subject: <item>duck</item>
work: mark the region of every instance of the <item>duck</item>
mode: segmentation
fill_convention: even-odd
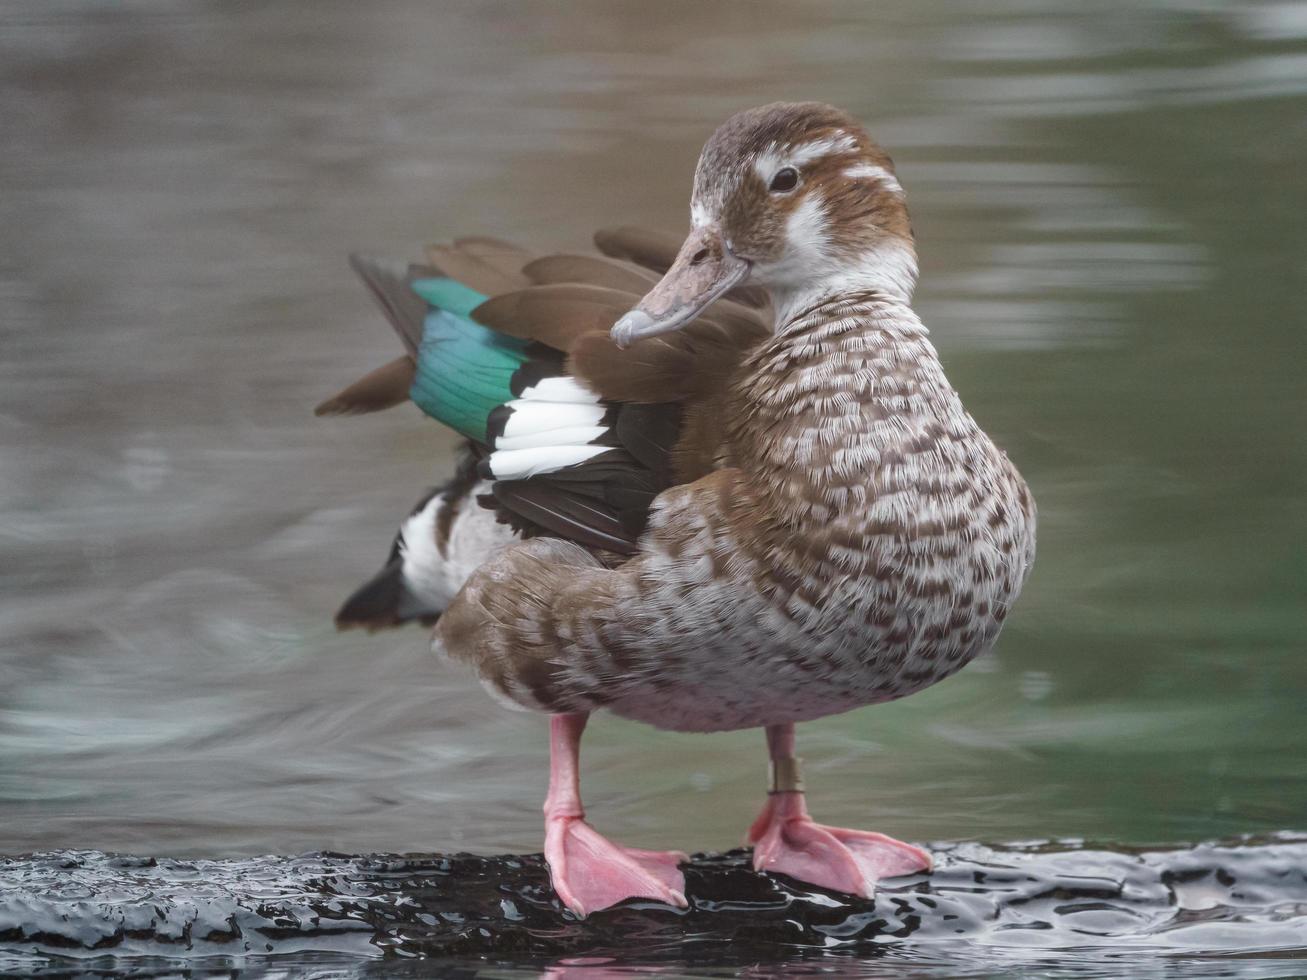
[[[821,825],[808,813],[795,725],[914,694],[951,676],[993,646],[1034,565],[1036,508],[1025,479],[965,409],[911,303],[919,267],[905,193],[890,157],[851,114],[824,103],[769,103],[731,116],[707,138],[693,175],[689,233],[682,239],[627,225],[595,234],[596,254],[536,254],[506,241],[476,236],[428,248],[424,262],[407,266],[355,255],[351,262],[404,345],[405,352],[318,406],[323,416],[373,411],[410,401],[466,440],[456,474],[406,517],[383,569],[340,608],[337,626],[379,629],[417,620],[432,626],[433,648],[475,670],[489,693],[506,706],[548,715],[551,763],[544,807],[545,857],[556,896],[578,917],[636,898],[686,907],[683,852],[642,850],[611,841],[588,823],[580,792],[580,742],[589,717],[600,710],[664,730],[703,733],[759,728],[765,733],[770,775],[765,799],[746,835],[755,869],[840,893],[871,897],[881,879],[930,871],[928,851],[878,832]]]

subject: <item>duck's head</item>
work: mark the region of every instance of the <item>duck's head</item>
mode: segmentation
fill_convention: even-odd
[[[916,279],[916,260],[906,202],[889,157],[846,112],[822,103],[776,103],[734,114],[710,137],[698,161],[691,204],[692,230],[663,279],[612,330],[618,345],[683,327],[717,297],[747,280],[766,287],[783,308],[794,297],[873,289],[908,300]]]

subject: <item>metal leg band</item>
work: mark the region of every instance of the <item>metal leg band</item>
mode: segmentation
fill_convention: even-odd
[[[800,792],[804,790],[800,767],[800,759],[792,757],[780,759],[772,759],[770,765],[770,793],[787,792]]]

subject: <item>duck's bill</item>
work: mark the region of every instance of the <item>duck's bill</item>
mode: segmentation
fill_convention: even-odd
[[[636,307],[620,318],[612,327],[611,337],[618,346],[624,348],[637,340],[676,330],[692,321],[714,300],[747,278],[750,271],[749,262],[731,255],[725,247],[719,232],[712,228],[701,228],[691,232],[665,275]]]

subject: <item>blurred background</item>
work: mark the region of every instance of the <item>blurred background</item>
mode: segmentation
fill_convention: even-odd
[[[918,840],[1075,838],[1124,843],[1174,843],[1307,826],[1307,444],[1303,310],[1307,276],[1307,4],[986,0],[982,2],[566,4],[6,0],[0,22],[0,853],[63,846],[211,856],[311,850],[538,850],[547,758],[544,718],[501,711],[465,671],[433,658],[420,628],[370,637],[333,631],[336,605],[381,564],[396,525],[423,489],[449,473],[451,438],[410,406],[359,419],[315,420],[312,405],[400,349],[343,260],[351,248],[415,258],[423,241],[484,232],[543,248],[584,248],[594,227],[625,221],[684,231],[691,172],[702,141],[733,110],[777,99],[826,99],[854,111],[893,155],[913,208],[923,272],[918,306],[968,407],[1025,471],[1040,505],[1040,560],[995,654],[920,696],[801,727],[817,818]],[[766,766],[759,732],[689,737],[598,717],[585,740],[585,791],[595,825],[627,843],[706,850],[736,845],[762,799]]]

